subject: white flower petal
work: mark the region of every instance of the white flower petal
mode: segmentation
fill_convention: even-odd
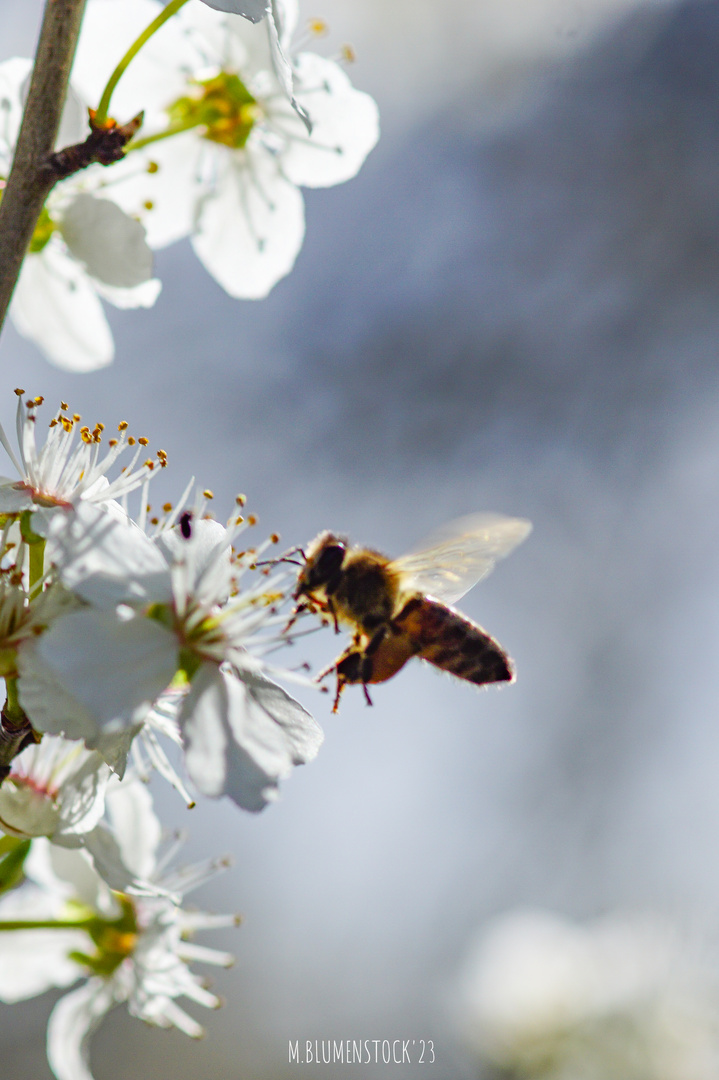
[[[153,249],[162,248],[190,234],[194,227],[195,202],[201,190],[199,186],[200,164],[203,146],[195,131],[189,131],[130,153],[110,170],[94,173],[93,179],[100,194],[106,194],[129,214],[140,219],[146,230],[147,243]]]
[[[217,155],[218,172],[215,190],[205,198],[200,213],[198,228],[192,239],[193,248],[207,270],[230,295],[239,298],[263,298],[275,283],[292,269],[304,236],[304,208],[301,194],[296,187],[283,177],[275,160],[263,149],[252,150],[248,144],[246,150]]]
[[[125,863],[137,878],[149,878],[153,873],[157,860],[157,853],[162,835],[162,827],[153,807],[152,797],[147,786],[138,780],[127,780],[123,782],[116,781],[110,784],[107,794],[106,803],[109,820],[117,838]]]
[[[162,282],[156,278],[152,278],[132,288],[117,288],[106,285],[101,282],[96,282],[96,288],[99,295],[119,309],[150,308],[154,305],[162,289]]]
[[[261,673],[250,671],[241,671],[241,678],[249,694],[257,705],[282,728],[294,765],[307,763],[315,758],[324,739],[324,735],[319,725],[307,710],[281,687]]]
[[[28,255],[25,259],[10,307],[10,315],[18,332],[36,344],[51,362],[66,370],[86,372],[99,369],[111,363],[114,356],[114,342],[99,299],[84,271],[67,253],[62,242],[53,237],[40,253]]]
[[[311,53],[304,53],[297,56],[295,85],[298,100],[306,109],[312,122],[312,131],[309,137],[300,119],[285,106],[281,119],[277,108],[271,115],[271,120],[290,138],[281,153],[282,168],[289,180],[298,185],[313,187],[329,186],[348,180],[356,174],[379,137],[379,116],[376,103],[371,96],[354,88],[346,74],[338,64]]]
[[[67,90],[65,103],[55,144],[58,149],[84,141],[90,133],[87,106],[71,84]]]
[[[108,286],[129,289],[148,281],[152,275],[152,253],[146,242],[144,226],[127,215],[116,203],[82,192],[64,209],[60,223],[60,230],[70,252],[85,268],[89,274]]]
[[[17,836],[30,837],[46,836],[56,838],[63,834],[80,835],[93,829],[103,815],[105,789],[110,773],[100,755],[86,750],[81,744],[50,736],[38,744],[29,746],[13,761],[9,777],[0,787],[0,829]]]
[[[157,547],[137,525],[128,518],[123,519],[112,516],[99,507],[82,502],[72,515],[57,515],[50,524],[48,557],[57,568],[64,586],[99,608],[113,611],[118,604],[146,606],[153,602],[169,603],[172,597],[171,582],[166,561]]]
[[[0,478],[0,513],[15,514],[27,509],[33,509],[34,503],[31,495],[23,484],[6,478]]]
[[[271,14],[267,21],[267,27],[274,71],[284,93],[295,112],[305,125],[307,131],[311,132],[312,124],[307,112],[295,96],[293,82],[293,68],[284,50],[287,43],[287,28],[283,23],[283,17],[288,6],[280,0],[271,0]]]
[[[224,12],[238,14],[254,23],[261,21],[267,14],[270,5],[268,0],[203,0],[203,2],[213,9]]]
[[[61,999],[55,1006],[49,1019],[47,1037],[47,1051],[49,1064],[57,1080],[93,1080],[88,1061],[88,1046],[90,1037],[104,1016],[115,1003],[112,982],[99,978],[91,978],[87,983]]]
[[[21,92],[29,77],[32,67],[32,60],[15,57],[0,63],[0,107],[3,122],[0,131],[0,172],[7,178],[12,161],[13,154],[22,119],[23,107]]]
[[[211,606],[225,602],[229,596],[232,584],[231,545],[227,530],[216,520],[192,520],[190,537],[185,538],[178,526],[160,533],[156,541],[157,546],[166,558],[169,565],[176,563],[187,567],[183,580],[185,593],[193,595],[193,599]]]
[[[33,841],[30,853],[25,862],[25,871],[29,879],[66,902],[72,899],[79,899],[82,903],[106,916],[117,917],[118,906],[106,884],[98,875],[87,852],[81,849],[71,849],[55,844],[44,838],[39,838]]]
[[[43,930],[0,932],[0,1000],[9,1003],[27,999],[54,987],[66,987],[75,982],[82,973],[76,962],[67,958],[71,950],[87,949],[88,936],[80,930],[57,931],[52,933]],[[57,919],[61,914],[64,898],[32,883],[26,883],[20,888],[0,898],[0,921],[17,919],[30,920]]]
[[[141,723],[154,701],[176,673],[177,644],[173,636],[155,621],[139,616],[123,621],[111,613],[87,609],[72,613],[56,621],[44,635],[22,647],[18,654],[20,702],[37,730],[84,739],[88,747],[102,749],[100,739],[103,734],[113,735]]]
[[[245,684],[233,675],[210,664],[204,664],[196,675],[180,712],[180,721],[186,745],[185,759],[188,772],[198,789],[205,795],[216,797],[226,794],[244,809],[256,812],[276,798],[279,780],[291,771],[292,760],[282,730],[255,700]]]

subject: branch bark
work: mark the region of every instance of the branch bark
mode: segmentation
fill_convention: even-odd
[[[47,0],[28,95],[11,171],[0,204],[0,327],[2,327],[22,263],[46,198],[59,175],[48,164],[53,152],[66,95],[68,83],[86,0]]]

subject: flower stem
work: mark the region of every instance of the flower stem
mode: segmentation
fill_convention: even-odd
[[[37,583],[42,579],[44,571],[44,555],[46,543],[45,539],[41,539],[28,545],[29,555],[29,579],[30,591],[32,592]]]
[[[47,163],[55,144],[86,0],[47,0],[36,53],[34,66],[12,168],[0,204],[0,324],[1,328],[33,232],[46,198],[57,177]]]
[[[162,11],[146,28],[129,48],[112,73],[103,92],[94,117],[95,123],[99,126],[106,121],[112,95],[120,79],[135,56],[156,31],[185,4],[188,0],[171,0]]]
[[[7,931],[50,929],[56,930],[75,929],[86,930],[97,922],[97,916],[92,916],[75,919],[39,920],[0,920],[0,932]]]
[[[4,717],[12,723],[20,724],[26,720],[25,714],[20,705],[18,693],[17,678],[8,676],[6,679],[6,703],[3,711]]]
[[[168,127],[165,131],[132,140],[126,148],[126,152],[128,153],[164,139],[193,129],[199,126],[205,126],[201,120],[195,119],[187,122]]]

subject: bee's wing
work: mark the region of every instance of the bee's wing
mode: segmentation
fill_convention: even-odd
[[[525,520],[491,513],[478,513],[453,520],[431,534],[408,554],[393,562],[393,566],[406,578],[402,587],[429,595],[447,604],[455,603],[492,569],[497,560],[509,554],[531,531],[531,523]]]

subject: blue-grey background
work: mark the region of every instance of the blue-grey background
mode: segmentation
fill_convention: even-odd
[[[241,489],[267,532],[277,529],[289,546],[329,526],[397,555],[450,516],[483,509],[530,517],[535,533],[461,606],[499,638],[517,661],[517,686],[481,693],[415,663],[375,693],[373,710],[351,692],[334,718],[327,698],[303,695],[327,730],[319,759],[286,782],[280,803],[254,818],[220,802],[187,812],[171,792],[157,786],[158,807],[170,824],[191,829],[187,857],[232,851],[235,868],[196,897],[205,906],[244,913],[244,927],[214,939],[237,954],[236,968],[214,980],[228,1004],[206,1020],[210,1037],[202,1044],[145,1028],[117,1009],[94,1039],[95,1080],[269,1080],[293,1076],[470,1077],[473,1072],[452,1032],[451,990],[468,938],[485,918],[508,907],[529,903],[583,917],[618,908],[662,910],[680,923],[716,928],[719,903],[717,677],[719,638],[719,4],[713,0],[644,4],[511,0],[440,3],[325,1],[303,11],[330,20],[329,52],[348,37],[360,55],[351,77],[379,99],[386,135],[356,180],[336,189],[307,193],[307,238],[295,270],[263,303],[230,301],[181,244],[157,255],[165,290],[151,312],[109,312],[118,348],[112,369],[76,377],[52,368],[8,327],[0,351],[1,418],[11,420],[14,386],[70,403],[88,422],[128,420],[171,456],[157,501],[177,495],[191,472],[215,491],[218,511]],[[288,1065],[288,1039],[433,1038],[438,1061],[433,1066],[335,1068]],[[2,1010],[2,1077],[47,1080],[43,1034],[50,998]],[[0,1],[0,40],[6,54],[31,50],[40,4]],[[287,660],[326,664],[339,646],[325,630]]]

